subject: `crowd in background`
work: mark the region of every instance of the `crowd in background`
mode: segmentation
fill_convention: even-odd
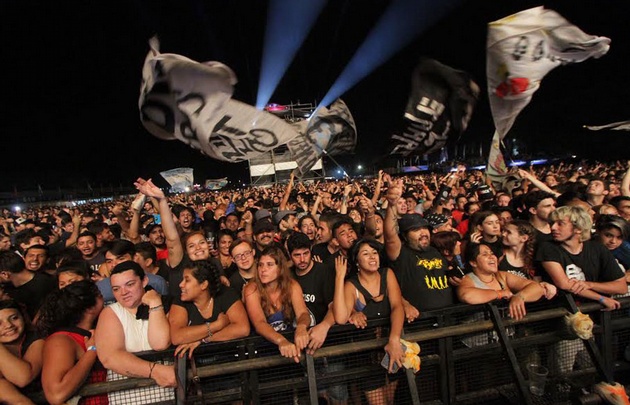
[[[154,378],[158,387],[144,388],[166,400],[172,397],[176,379],[172,364],[143,360],[132,353],[176,346],[175,355],[190,356],[203,343],[237,339],[256,333],[278,347],[279,354],[298,362],[305,351],[311,353],[322,347],[332,326],[349,323],[363,329],[370,319],[390,318],[391,328],[385,351],[389,355],[388,371],[379,383],[362,386],[369,403],[392,402],[397,384],[395,371],[403,362],[400,338],[404,322],[413,322],[426,312],[460,303],[477,304],[506,299],[510,318],[520,319],[526,315],[526,303],[554,299],[560,290],[601,304],[607,311],[620,307],[615,297],[626,294],[630,280],[630,166],[625,162],[580,163],[516,169],[507,189],[496,190],[482,172],[459,165],[448,173],[392,176],[381,171],[374,179],[301,181],[292,176],[287,184],[168,196],[150,180],[136,179],[137,197],[71,208],[54,206],[14,212],[4,208],[0,221],[0,403],[29,404],[28,392],[43,389],[48,403],[65,403],[84,383],[131,377]],[[346,386],[333,386],[327,392],[329,403],[345,403],[349,396]],[[126,403],[122,393],[80,399],[81,403]],[[463,344],[481,344],[473,339]]]

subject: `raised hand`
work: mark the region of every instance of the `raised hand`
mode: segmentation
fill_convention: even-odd
[[[155,198],[159,200],[166,198],[163,192],[159,187],[154,185],[151,179],[145,180],[139,177],[134,184],[138,191],[147,196]]]

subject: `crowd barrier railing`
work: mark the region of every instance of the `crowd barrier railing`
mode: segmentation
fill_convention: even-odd
[[[312,355],[303,353],[301,363],[281,357],[277,348],[258,336],[228,342],[204,344],[195,349],[194,364],[186,358],[173,358],[173,351],[140,353],[140,357],[152,360],[174,360],[179,383],[174,400],[168,402],[143,399],[144,403],[201,404],[205,403],[288,404],[318,404],[321,398],[350,398],[349,403],[366,403],[366,392],[390,382],[395,384],[395,404],[456,404],[491,403],[504,404],[565,403],[585,393],[583,389],[601,381],[626,381],[630,374],[630,297],[619,298],[623,306],[618,310],[605,313],[595,301],[576,304],[571,295],[560,294],[554,301],[527,304],[528,316],[516,322],[508,317],[505,302],[476,306],[459,305],[437,311],[426,312],[418,321],[404,326],[404,339],[420,343],[421,371],[414,375],[410,370],[400,371],[386,380],[385,371],[380,364],[388,338],[389,320],[370,321],[365,329],[356,329],[352,324],[332,327],[324,345]],[[568,337],[563,318],[579,309],[595,321],[594,338],[585,341]],[[152,379],[130,379],[85,385],[79,390],[79,395],[88,396],[155,385]],[[532,395],[526,370],[528,364],[544,365],[549,371],[544,395]]]

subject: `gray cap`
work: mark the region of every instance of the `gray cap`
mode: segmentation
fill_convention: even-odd
[[[296,213],[296,211],[290,210],[283,210],[276,213],[273,218],[275,223],[278,224],[287,216],[290,215],[295,215]]]
[[[257,221],[258,221],[265,218],[269,218],[271,217],[271,213],[266,209],[258,209],[254,215],[254,220]]]

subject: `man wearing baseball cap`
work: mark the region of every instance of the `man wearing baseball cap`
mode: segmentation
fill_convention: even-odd
[[[384,225],[385,247],[388,258],[392,261],[392,265],[401,287],[406,318],[410,323],[420,315],[420,311],[439,309],[453,304],[453,292],[446,275],[447,267],[447,262],[437,250],[430,246],[430,224],[418,214],[404,214],[397,220],[395,209],[387,208]],[[393,208],[403,192],[403,183],[398,181],[390,185],[387,194],[388,206]]]

